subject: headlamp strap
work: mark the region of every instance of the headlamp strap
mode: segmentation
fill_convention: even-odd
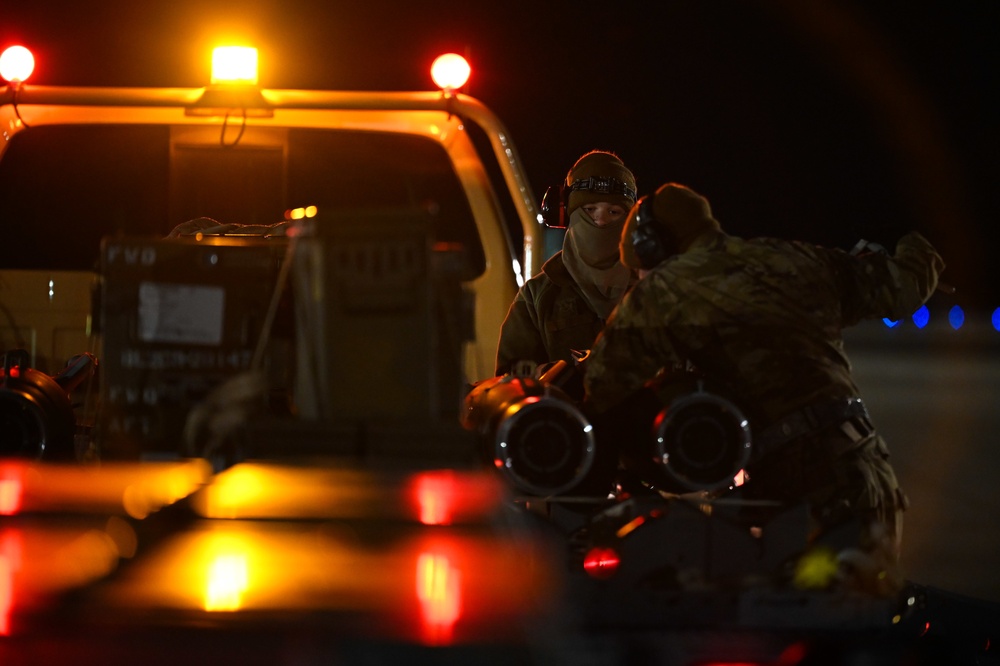
[[[622,195],[635,201],[636,197],[636,190],[630,187],[620,180],[614,177],[593,176],[585,179],[578,179],[573,182],[570,187],[570,191],[576,191],[580,190],[602,194],[611,194]]]

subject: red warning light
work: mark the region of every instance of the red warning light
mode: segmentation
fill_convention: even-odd
[[[606,579],[611,577],[616,571],[620,563],[620,559],[616,551],[612,548],[598,547],[593,547],[585,556],[583,564],[585,572],[593,578],[598,579]]]
[[[431,73],[432,79],[436,85],[444,91],[452,91],[460,89],[468,80],[471,74],[471,68],[467,60],[458,54],[448,53],[437,57],[432,64]]]
[[[10,46],[0,56],[0,78],[1,78],[16,86],[27,79],[33,71],[35,63],[32,53],[26,48],[22,46]]]

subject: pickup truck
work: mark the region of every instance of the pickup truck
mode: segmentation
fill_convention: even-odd
[[[543,542],[497,522],[510,512],[499,478],[475,462],[475,440],[458,422],[467,386],[492,374],[500,325],[519,285],[541,265],[539,223],[519,155],[503,123],[482,103],[461,93],[461,81],[445,80],[440,91],[376,92],[265,89],[245,74],[201,88],[70,88],[29,84],[4,55],[0,70],[9,83],[0,92],[0,196],[6,240],[0,266],[0,325],[4,362],[0,382],[0,663],[29,664],[73,659],[85,663],[288,663],[421,658],[421,650],[439,648],[449,660],[465,654],[524,656],[534,621],[551,616],[559,570]],[[191,415],[200,408],[211,424],[227,409],[211,400],[231,395],[257,369],[265,376],[263,413],[244,413],[238,457],[183,445]]]
[[[6,241],[0,268],[0,347],[27,350],[31,370],[56,377],[86,353],[100,365],[98,380],[78,389],[76,457],[170,455],[190,407],[228,376],[248,368],[262,331],[289,227],[310,227],[312,236],[333,228],[351,237],[355,263],[338,265],[328,256],[325,271],[340,271],[320,300],[337,301],[331,290],[351,292],[339,307],[369,312],[347,318],[327,311],[326,338],[298,356],[300,376],[319,363],[322,375],[287,399],[289,410],[317,411],[319,384],[352,384],[341,396],[355,412],[365,400],[388,404],[415,384],[417,393],[436,393],[441,373],[448,373],[447,409],[457,408],[463,386],[492,375],[500,325],[519,285],[541,267],[542,236],[532,193],[510,133],[488,108],[446,81],[438,92],[366,92],[264,89],[255,84],[255,72],[235,81],[218,77],[206,88],[73,88],[32,85],[17,76],[0,93],[0,196]],[[432,249],[429,262],[446,266],[463,293],[420,302],[424,267],[394,263],[410,249],[388,246],[409,229],[420,229]],[[443,301],[453,311],[443,331],[421,334],[422,322]],[[201,249],[164,241],[172,231],[199,219],[202,226],[184,238]],[[268,370],[291,395],[294,367]],[[271,326],[290,335],[291,306],[281,309]],[[444,350],[429,348],[445,333],[461,341]],[[279,339],[261,362],[274,364],[282,349]],[[371,289],[394,293],[398,303],[384,302]],[[421,361],[446,354],[433,369]],[[422,253],[423,236],[412,239]]]

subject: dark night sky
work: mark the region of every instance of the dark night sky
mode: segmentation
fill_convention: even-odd
[[[560,179],[577,156],[592,148],[613,149],[635,171],[642,194],[669,180],[685,183],[707,196],[724,227],[740,236],[773,235],[849,247],[861,236],[890,245],[905,229],[919,229],[938,245],[949,264],[946,279],[958,286],[958,303],[992,309],[1000,305],[1000,290],[992,268],[994,226],[1000,223],[1000,197],[993,183],[1000,174],[997,87],[998,58],[992,54],[1000,17],[997,0],[955,0],[914,3],[901,0],[719,0],[444,2],[304,2],[300,0],[51,2],[4,2],[0,47],[19,42],[34,48],[40,61],[31,82],[40,84],[201,86],[208,81],[207,49],[222,33],[251,40],[261,48],[261,85],[274,88],[430,89],[429,64],[437,54],[453,50],[470,57],[474,74],[467,91],[495,110],[511,132],[537,195]]]

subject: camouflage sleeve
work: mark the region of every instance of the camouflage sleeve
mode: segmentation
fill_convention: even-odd
[[[871,253],[849,258],[846,253],[841,253],[848,264],[842,265],[839,272],[841,276],[842,310],[845,325],[851,325],[863,319],[884,317],[898,319],[909,316],[927,301],[937,287],[939,275],[945,268],[944,261],[935,249],[923,236],[916,232],[909,232],[898,241],[894,255]]]
[[[599,414],[613,407],[653,379],[661,368],[671,366],[680,360],[667,335],[670,316],[676,304],[676,296],[654,272],[639,282],[616,309],[598,338],[585,362],[584,386],[588,408]]]
[[[498,343],[495,374],[500,375],[508,373],[516,362],[523,360],[532,360],[538,363],[547,362],[547,353],[541,333],[538,315],[526,294],[527,286],[521,288],[511,305],[502,326]]]
[[[916,232],[911,232],[898,240],[893,260],[898,269],[896,304],[893,312],[894,318],[910,315],[930,298],[937,287],[940,274],[945,270],[945,262],[935,249],[923,236]]]

